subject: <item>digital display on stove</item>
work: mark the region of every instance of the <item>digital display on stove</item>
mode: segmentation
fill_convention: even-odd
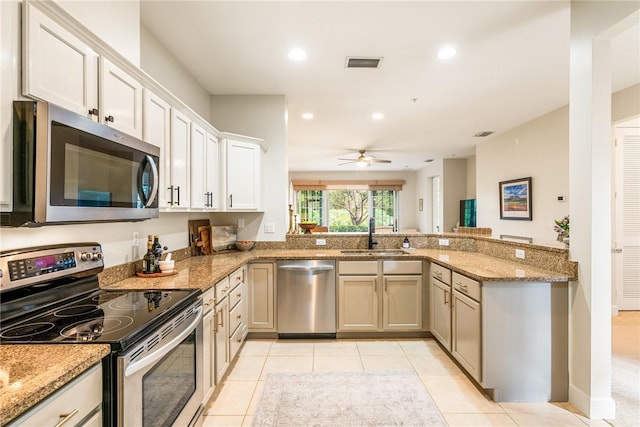
[[[34,266],[38,268],[45,268],[50,267],[56,265],[56,257],[52,255],[50,256],[46,256],[38,258],[34,258],[33,261]]]
[[[65,270],[76,267],[76,260],[74,252],[61,253],[32,258],[9,261],[8,264],[10,275],[10,280],[18,280],[49,273]]]

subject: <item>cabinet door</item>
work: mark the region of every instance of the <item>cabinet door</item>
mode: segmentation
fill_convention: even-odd
[[[206,404],[213,392],[215,385],[215,337],[214,333],[215,327],[215,321],[214,310],[210,310],[203,318],[203,368],[202,372],[203,382],[203,404]]]
[[[383,311],[383,328],[386,330],[414,330],[422,328],[422,276],[410,275],[406,276],[384,276]]]
[[[191,122],[191,129],[190,154],[191,159],[190,178],[190,207],[196,209],[205,209],[207,202],[205,175],[206,161],[205,153],[207,141],[207,132],[198,124]]]
[[[453,355],[473,378],[480,382],[481,376],[481,304],[464,295],[454,289],[452,303],[452,342],[451,351]]]
[[[167,208],[169,192],[165,189],[169,186],[171,171],[171,135],[170,130],[171,110],[170,105],[161,98],[146,88],[143,92],[143,138],[146,142],[160,147],[160,175],[159,208]]]
[[[142,138],[142,87],[141,83],[105,58],[100,56],[100,82],[99,86],[100,120],[107,125],[130,135]]]
[[[432,278],[431,281],[431,307],[433,315],[433,321],[431,331],[434,336],[447,350],[451,350],[451,287],[444,284],[437,280]]]
[[[378,300],[377,287],[378,283],[377,276],[339,276],[338,285],[338,331],[367,331],[378,330]]]
[[[206,157],[205,166],[206,186],[205,184],[206,193],[208,193],[208,200],[206,206],[209,210],[219,210],[219,173],[220,169],[219,160],[219,148],[218,139],[211,134],[207,133],[205,156]]]
[[[225,205],[227,210],[258,210],[259,208],[261,194],[259,193],[261,168],[260,159],[261,159],[260,146],[250,143],[227,140],[226,145],[226,198]]]
[[[89,110],[98,110],[98,55],[86,44],[28,2],[25,2],[24,36],[23,63],[23,94],[51,102],[85,116],[91,116]]]
[[[190,126],[191,122],[187,116],[172,108],[171,111],[171,148],[170,159],[171,169],[169,185],[164,189],[168,192],[167,197],[167,205],[173,209],[179,208],[188,209],[190,205],[188,200],[189,190],[188,184],[190,165],[189,157],[190,141]]]
[[[247,298],[248,324],[248,329],[261,331],[268,330],[274,330],[275,326],[274,321],[275,316],[274,293],[275,289],[274,284],[274,268],[273,263],[254,263],[249,265],[247,282],[248,286]]]
[[[229,313],[228,298],[224,298],[223,301],[217,304],[215,310],[215,383],[216,385],[220,383],[229,365],[229,334],[228,330],[229,326]]]

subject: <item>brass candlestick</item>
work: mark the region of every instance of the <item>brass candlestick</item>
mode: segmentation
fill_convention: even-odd
[[[289,204],[289,229],[287,233],[288,234],[295,234],[296,232],[296,227],[294,217],[292,204]]]

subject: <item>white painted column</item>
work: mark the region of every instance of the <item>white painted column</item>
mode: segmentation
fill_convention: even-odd
[[[569,401],[590,418],[615,418],[615,404],[611,396],[611,268],[610,244],[611,240],[611,90],[610,29],[638,8],[631,2],[593,2],[571,1],[570,87],[570,163],[571,258],[579,264],[579,281],[572,283],[570,301],[569,362],[570,380]]]

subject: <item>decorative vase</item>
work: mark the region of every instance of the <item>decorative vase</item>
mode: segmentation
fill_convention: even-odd
[[[300,228],[305,229],[304,234],[309,234],[313,233],[310,231],[317,226],[317,223],[299,223]]]
[[[563,237],[563,241],[566,247],[568,248],[570,245],[570,239],[568,235],[567,237]]]

